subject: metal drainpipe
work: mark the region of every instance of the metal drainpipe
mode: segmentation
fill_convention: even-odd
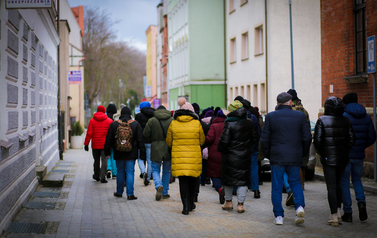
[[[224,15],[223,19],[224,29],[224,108],[226,108],[227,102],[227,82],[226,84],[227,78],[227,70],[226,65],[227,67],[226,60],[226,0],[223,0],[223,11]]]
[[[57,47],[57,60],[58,68],[57,66],[58,72],[58,90],[57,97],[58,117],[58,139],[59,147],[58,145],[59,151],[59,156],[60,160],[63,160],[63,152],[64,150],[62,142],[62,137],[61,133],[64,133],[64,129],[63,127],[63,132],[60,130],[62,130],[61,125],[61,114],[60,95],[61,97],[60,89],[61,91],[60,84],[60,78],[61,80],[60,73],[60,41],[59,44]],[[60,0],[57,0],[58,13],[57,20],[57,33],[60,40]]]
[[[267,48],[268,50],[267,37],[267,32],[268,34],[267,27],[267,0],[265,0],[265,59],[266,77],[265,82],[266,88],[265,86],[266,96],[266,115],[268,112],[268,53]]]

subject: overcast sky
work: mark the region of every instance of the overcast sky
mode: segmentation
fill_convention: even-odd
[[[149,25],[157,25],[157,6],[161,0],[67,0],[72,8],[83,4],[85,12],[85,6],[98,7],[106,10],[113,22],[118,22],[112,26],[117,35],[119,41],[125,41],[130,43],[130,45],[142,51],[146,52],[146,37],[145,32]]]

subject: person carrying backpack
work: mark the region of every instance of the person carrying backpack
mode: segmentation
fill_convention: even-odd
[[[131,111],[128,107],[124,107],[121,111],[120,119],[113,122],[110,126],[106,137],[105,146],[105,155],[108,159],[110,155],[110,148],[114,148],[114,159],[116,160],[117,172],[117,189],[113,196],[122,197],[124,190],[124,185],[125,175],[126,173],[127,200],[134,200],[138,198],[134,194],[134,183],[135,161],[138,157],[138,150],[140,150],[140,158],[144,160],[146,159],[145,148],[141,127],[139,123],[131,118]]]
[[[170,112],[165,107],[161,105],[157,109],[154,113],[154,117],[149,120],[144,129],[143,134],[144,138],[151,140],[151,163],[153,179],[156,191],[155,197],[158,202],[161,198],[166,199],[170,197],[168,193],[169,187],[171,164],[171,156],[170,151],[166,143],[166,135],[170,124],[173,119]],[[162,182],[160,176],[160,172],[161,166],[162,164]]]

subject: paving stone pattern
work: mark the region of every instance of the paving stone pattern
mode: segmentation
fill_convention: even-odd
[[[17,222],[46,223],[47,227],[44,234],[3,233],[3,237],[376,237],[377,231],[377,197],[367,193],[367,206],[369,217],[366,222],[359,222],[357,209],[354,204],[354,223],[343,223],[338,227],[333,227],[326,224],[330,212],[327,200],[326,184],[318,180],[306,182],[305,191],[306,206],[305,211],[305,223],[299,226],[294,225],[295,212],[293,208],[284,206],[285,212],[284,226],[273,225],[273,216],[271,200],[271,182],[266,182],[260,187],[261,193],[261,199],[254,199],[252,192],[248,192],[244,206],[246,213],[238,214],[236,210],[237,202],[234,196],[233,201],[234,211],[223,211],[219,202],[217,193],[211,185],[201,186],[196,210],[186,216],[181,214],[182,206],[179,194],[178,180],[170,185],[170,199],[155,200],[155,189],[153,184],[145,187],[139,176],[139,168],[135,167],[135,194],[139,199],[128,201],[125,196],[118,198],[113,196],[116,186],[116,180],[110,179],[108,184],[103,184],[92,179],[93,169],[92,153],[81,150],[71,150],[64,154],[64,162],[75,162],[71,165],[77,169],[73,178],[66,178],[64,188],[50,188],[38,187],[37,192],[62,192],[67,195],[56,198],[32,197],[30,201],[50,203],[54,202],[66,205],[52,210],[32,209],[23,208],[13,220]],[[287,194],[282,194],[284,200]]]

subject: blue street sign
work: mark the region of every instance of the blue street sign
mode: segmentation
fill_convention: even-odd
[[[375,73],[376,71],[376,58],[375,41],[375,36],[371,36],[367,38],[367,50],[368,68],[368,73]]]

